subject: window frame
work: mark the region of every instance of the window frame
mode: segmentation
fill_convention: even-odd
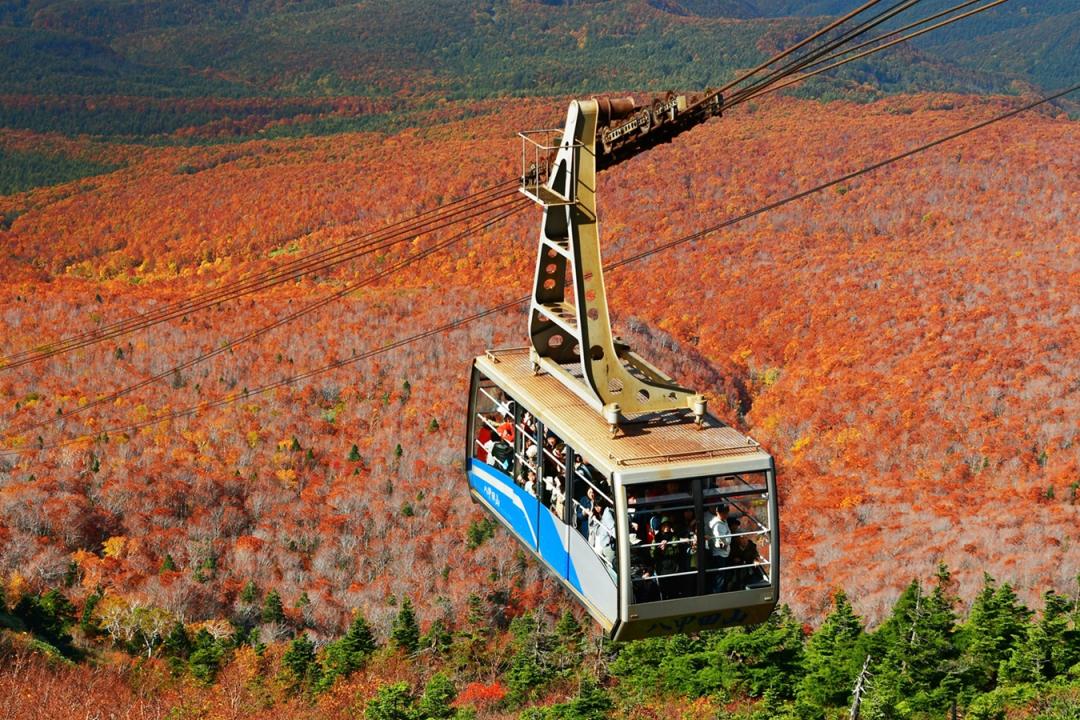
[[[696,594],[684,595],[645,602],[635,602],[634,576],[632,570],[629,576],[627,602],[628,606],[651,605],[657,602],[682,601],[698,601],[712,597],[720,597],[745,590],[745,588],[733,588],[713,592],[708,590],[710,573],[730,572],[759,567],[766,584],[775,585],[773,546],[777,536],[774,509],[775,499],[770,491],[775,471],[771,468],[758,468],[736,472],[708,472],[661,480],[636,480],[632,482],[620,482],[619,498],[624,508],[624,520],[618,528],[626,535],[627,571],[634,567],[633,554],[635,550],[655,547],[659,543],[630,545],[630,509],[650,511],[648,504],[641,508],[645,488],[672,481],[689,483],[689,492],[681,495],[691,497],[696,521],[696,568],[683,572],[661,574],[655,571],[652,576],[657,580],[686,576],[692,573],[697,576]],[[706,508],[717,506],[721,501],[726,502],[744,523],[748,517],[754,524],[752,529],[742,528],[728,536],[732,538],[746,536],[766,538],[764,549],[757,543],[759,562],[710,568],[705,517]],[[710,483],[721,477],[736,477],[740,484],[722,487],[707,487]],[[745,482],[748,475],[761,476],[762,483]],[[756,509],[749,503],[750,499],[759,499],[764,507]],[[672,510],[684,510],[690,506],[672,506]],[[638,498],[633,505],[629,501],[632,493]]]

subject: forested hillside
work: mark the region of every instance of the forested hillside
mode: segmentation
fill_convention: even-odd
[[[476,627],[498,628],[535,612],[549,631],[568,603],[534,565],[512,550],[466,499],[460,463],[465,366],[483,347],[522,344],[523,317],[510,313],[257,396],[259,387],[523,295],[531,277],[536,211],[526,211],[308,317],[247,344],[230,341],[436,242],[425,234],[326,274],[304,279],[100,345],[3,372],[3,446],[26,452],[0,459],[1,559],[12,625],[93,656],[112,646],[182,663],[179,681],[112,674],[109,681],[163,698],[224,671],[213,692],[257,693],[256,703],[295,703],[335,665],[330,649],[360,610],[379,645],[392,637],[406,597],[427,641],[476,654],[445,666],[455,690],[499,699],[473,703],[483,716],[515,715],[528,704],[577,697],[579,661],[550,660],[551,691],[512,695],[515,634],[467,640]],[[969,618],[987,573],[1008,581],[1022,603],[1042,609],[1045,589],[1073,595],[1077,565],[1077,337],[1076,333],[1077,124],[1053,110],[1011,120],[927,154],[608,276],[618,330],[652,360],[713,396],[713,410],[763,443],[777,457],[781,488],[784,580],[782,600],[794,614],[764,636],[671,641],[672,662],[719,675],[639,700],[650,707],[682,706],[687,695],[749,714],[797,699],[794,658],[782,692],[707,659],[738,652],[727,643],[802,641],[802,622],[818,627],[840,588],[869,627],[885,629],[908,582],[931,577],[939,561],[952,568],[949,607]],[[3,354],[180,300],[486,187],[514,173],[513,130],[555,124],[563,102],[536,99],[489,114],[401,131],[160,149],[76,139],[69,150],[91,161],[123,165],[110,173],[4,198]],[[924,94],[862,104],[771,99],[730,114],[601,176],[605,257],[617,260],[997,113],[1010,101]],[[315,701],[361,707],[404,678],[417,693],[428,681],[414,663],[381,655],[379,664]],[[919,708],[966,704],[1000,685],[997,674],[944,692],[946,669],[878,691],[906,694],[917,681],[930,694]],[[623,654],[662,652],[589,650],[608,701],[638,681],[620,671]],[[1019,628],[989,654],[1004,660],[1035,625],[1020,611]],[[221,398],[236,401],[155,425],[154,417]],[[17,152],[40,152],[54,136],[10,135]],[[1019,706],[1046,691],[1002,689],[992,702]],[[173,373],[170,366],[210,348],[228,349],[207,363]],[[160,372],[165,379],[103,404],[97,399]],[[65,607],[50,587],[75,604],[57,622],[36,620]],[[80,616],[87,626],[66,642],[61,628]],[[281,672],[283,690],[250,683]],[[1052,608],[1053,633],[1075,628]],[[1070,676],[1060,661],[1044,679]],[[165,641],[180,620],[177,651]]]
[[[796,12],[795,6],[772,3],[649,3],[644,0],[559,4],[470,0],[441,4],[436,14],[421,0],[389,2],[201,3],[178,0],[134,4],[122,2],[23,2],[5,2],[0,11],[0,57],[7,71],[0,78],[0,126],[79,134],[165,139],[177,142],[287,133],[313,134],[409,124],[408,114],[448,100],[516,96],[706,88],[720,83],[820,24],[817,17],[764,17]],[[838,70],[827,79],[814,79],[802,91],[817,96],[871,98],[884,91],[1006,91],[1061,82],[1076,63],[1076,10],[1059,1],[1018,18],[1014,9],[992,9],[965,31],[951,27],[929,36],[936,45],[897,49]]]
[[[710,396],[710,410],[766,447],[778,465],[781,534],[781,607],[763,626],[616,645],[468,498],[462,460],[468,362],[486,348],[525,345],[523,309],[458,321],[525,295],[532,283],[539,210],[511,188],[521,171],[517,131],[561,124],[569,97],[715,87],[808,34],[853,2],[766,0],[449,1],[0,0],[0,545],[0,717],[259,718],[839,718],[859,700],[865,718],[1078,718],[1080,676],[1080,128],[1067,98],[607,273],[615,330],[648,360]],[[1075,82],[1080,14],[1070,0],[1011,4],[777,94],[754,99],[600,175],[599,205],[604,261],[627,259],[1016,107],[1048,88]],[[484,215],[437,231],[401,225],[433,209],[504,192],[506,218]],[[340,259],[308,272],[296,265],[319,252]],[[278,280],[237,295],[229,292],[273,272]]]

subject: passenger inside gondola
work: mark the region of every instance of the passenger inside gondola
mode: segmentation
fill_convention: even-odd
[[[481,423],[478,428],[476,440],[474,448],[474,455],[478,461],[484,462],[488,462],[488,449],[491,447],[493,434],[490,428],[485,424]]]
[[[708,576],[708,586],[710,592],[719,592],[725,589],[730,575],[723,570],[729,565],[729,559],[731,551],[731,532],[728,522],[730,509],[726,502],[721,502],[716,505],[706,509],[704,517],[706,525],[706,536],[709,552],[708,556],[710,563],[708,567],[712,571]]]
[[[579,533],[587,540],[589,536],[588,526],[592,511],[593,502],[595,497],[595,490],[590,486],[575,483],[579,494],[574,500],[574,513],[575,525]],[[582,487],[584,487],[584,492],[582,492]]]
[[[537,493],[536,482],[537,478],[535,470],[527,469],[524,476],[523,489],[529,494],[535,497]]]
[[[589,527],[589,541],[597,555],[602,559],[609,568],[613,568],[615,557],[615,519],[611,508],[600,498],[593,504]]]
[[[733,589],[741,589],[760,585],[766,581],[762,568],[763,560],[760,555],[757,545],[748,534],[739,534],[740,522],[738,518],[732,518],[729,522],[733,534],[732,557]]]
[[[496,432],[501,439],[509,444],[513,444],[515,437],[515,430],[512,413],[502,416],[501,421],[497,427]]]
[[[661,599],[660,588],[653,565],[645,556],[638,556],[638,562],[631,565],[631,572],[633,595],[633,602],[638,603],[653,602]]]

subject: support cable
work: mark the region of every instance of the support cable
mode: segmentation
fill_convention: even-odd
[[[825,26],[800,42],[781,52],[723,86],[710,94],[720,94],[751,77],[772,64],[779,61],[846,22],[857,15],[878,4],[882,0],[871,0]]]
[[[0,358],[0,371],[8,370],[135,332],[230,300],[234,300],[304,276],[322,272],[374,251],[384,249],[419,235],[437,231],[454,224],[471,220],[476,210],[483,210],[516,194],[516,189],[500,189],[518,181],[513,179],[488,188],[475,195],[435,209],[443,212],[428,211],[415,218],[393,224],[374,232],[353,237],[268,271],[193,296],[147,313],[57,341],[48,345]],[[501,190],[498,194],[491,194],[492,190]]]
[[[507,201],[490,209],[500,211],[496,216],[437,243],[357,282],[349,284],[326,296],[298,310],[237,338],[224,341],[215,349],[195,356],[173,367],[109,394],[94,399],[83,405],[40,422],[22,427],[15,431],[21,434],[59,423],[99,406],[109,403],[161,380],[166,380],[185,370],[232,350],[238,346],[256,339],[280,327],[312,313],[361,288],[370,285],[455,244],[465,238],[479,231],[484,230],[530,205],[529,201],[524,198],[512,198]]]
[[[177,302],[144,314],[76,335],[31,350],[0,357],[0,372],[126,335],[226,301],[239,298],[303,276],[320,272],[355,258],[357,252],[374,244],[355,246],[358,240],[374,237],[385,243],[388,237],[377,237],[398,227],[394,235],[428,233],[423,222],[433,222],[473,208],[483,200],[483,196],[515,182],[516,178],[493,185],[478,192],[367,235],[357,236],[320,250],[274,269]],[[837,38],[782,67],[737,93],[724,107],[731,107],[749,99],[880,50],[915,36],[911,35],[784,83],[779,82],[803,67],[844,55],[855,47],[821,59],[822,55],[854,38],[911,6],[920,0],[902,0]],[[875,0],[857,8],[723,87],[718,93],[733,86],[834,29],[880,2]],[[996,2],[917,33],[921,34],[1007,0],[996,0]],[[978,1],[969,1],[908,26],[912,27]],[[882,35],[878,40],[902,31]],[[498,200],[506,196],[497,196],[488,200]],[[453,213],[454,206],[465,203]],[[856,46],[861,48],[874,41]],[[433,214],[427,221],[420,221]]]
[[[985,0],[965,0],[965,1],[929,16],[887,32],[858,44],[844,49],[822,58],[811,65],[829,62],[844,55],[864,48],[886,39],[897,35],[965,8]]]
[[[1008,0],[994,0],[988,4],[974,9],[878,46],[812,71],[796,75],[785,80],[771,85],[739,99],[740,102],[762,96],[827,71],[886,49],[957,21],[982,12],[1003,3]],[[842,53],[838,53],[837,56],[845,54],[851,49]]]
[[[900,0],[891,6],[864,21],[835,38],[809,50],[804,54],[756,81],[750,85],[737,91],[732,98],[733,104],[738,104],[755,90],[765,87],[788,77],[803,68],[814,63],[820,58],[847,44],[881,24],[919,3],[921,0]]]
[[[346,358],[246,391],[171,412],[142,422],[105,429],[93,435],[79,437],[33,448],[18,448],[0,452],[0,456],[15,455],[61,447],[96,437],[132,432],[164,422],[194,415],[209,409],[220,407],[304,380],[459,328],[470,323],[528,303],[529,297],[525,296],[489,308],[473,314]],[[734,217],[668,243],[609,264],[604,270],[614,270],[686,243],[701,239],[722,229],[801,199],[920,153],[1080,90],[1080,83],[1073,86],[891,157]]]

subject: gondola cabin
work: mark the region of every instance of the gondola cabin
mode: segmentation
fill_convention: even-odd
[[[773,460],[757,443],[707,414],[707,398],[676,383],[612,334],[603,279],[596,201],[598,162],[611,166],[615,161],[597,135],[626,139],[642,129],[630,117],[643,118],[632,99],[572,101],[560,138],[545,130],[522,133],[522,192],[544,207],[528,323],[529,348],[491,351],[473,361],[466,439],[466,465],[471,494],[582,603],[613,640],[623,640],[763,621],[776,606],[779,589],[779,537]],[[677,98],[657,107],[697,107]],[[696,123],[713,113],[704,111],[687,116]],[[640,139],[611,149],[641,147]]]
[[[546,373],[534,374],[528,349],[494,351],[475,359],[472,371],[466,461],[471,494],[572,593],[615,641],[764,621],[777,603],[779,548],[773,460],[758,444],[708,415],[698,424],[688,409],[660,413],[640,423],[626,423],[614,439],[605,420],[555,377]]]

